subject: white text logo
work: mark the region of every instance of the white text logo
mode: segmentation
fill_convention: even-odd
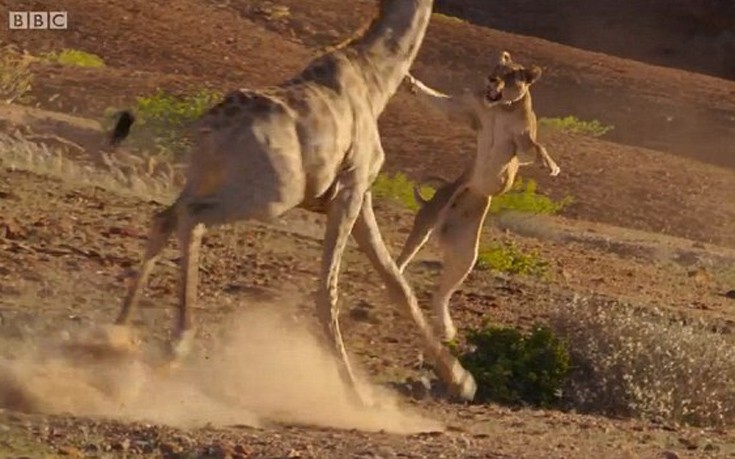
[[[43,30],[47,29],[56,30],[60,30],[67,29],[67,12],[63,11],[47,12],[49,11],[36,11],[32,12],[26,11],[10,11],[8,17],[10,30],[17,30],[34,29]]]

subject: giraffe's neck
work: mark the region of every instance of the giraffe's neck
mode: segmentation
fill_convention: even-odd
[[[376,115],[381,113],[398,88],[415,59],[425,35],[432,12],[433,0],[382,0],[379,17],[374,20],[364,35],[348,46],[357,52],[358,58],[356,64],[360,66],[364,75],[373,108]]]

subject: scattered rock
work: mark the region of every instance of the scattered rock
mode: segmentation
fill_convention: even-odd
[[[115,235],[132,238],[139,239],[143,239],[146,237],[146,233],[145,233],[140,230],[130,226],[124,227],[113,226],[105,231],[101,232],[101,235],[105,237],[115,236]]]
[[[0,199],[5,199],[17,201],[21,200],[21,198],[17,195],[11,192],[4,191],[0,191]]]
[[[662,458],[667,459],[680,459],[680,457],[677,453],[673,451],[667,450],[668,451],[664,451],[661,455]]]
[[[427,376],[423,376],[417,379],[409,378],[406,381],[410,388],[410,394],[414,399],[421,400],[426,398],[430,395],[432,387],[431,382]]]
[[[359,304],[350,310],[349,313],[350,318],[356,321],[373,323],[377,323],[380,321],[375,317],[373,316],[372,311],[374,308],[371,304],[366,301],[362,300]]]
[[[695,269],[688,272],[688,276],[694,280],[694,282],[700,285],[708,284],[712,282],[712,278],[708,271],[704,267],[700,267]]]
[[[251,449],[245,446],[237,444],[233,449],[234,453],[239,456],[247,457],[251,457],[254,453],[255,452]]]
[[[730,290],[724,294],[725,297],[731,299],[735,300],[735,289],[731,290]]]
[[[699,446],[696,440],[689,439],[684,437],[681,437],[677,440],[688,450],[695,450],[699,448]]]
[[[118,451],[127,451],[130,447],[131,443],[129,439],[125,439],[121,441],[114,443],[111,445],[113,450]]]
[[[160,443],[158,447],[161,452],[165,455],[171,455],[179,453],[183,450],[180,446],[174,443],[165,441]]]
[[[82,451],[75,447],[71,446],[63,446],[58,449],[59,454],[64,456],[68,456],[74,458],[81,458],[85,457]]]
[[[26,238],[26,233],[18,222],[13,219],[8,220],[0,221],[0,238],[4,238],[10,240],[17,240]]]

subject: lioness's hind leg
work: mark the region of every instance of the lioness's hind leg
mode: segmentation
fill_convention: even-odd
[[[453,294],[460,286],[472,270],[477,259],[482,226],[490,204],[491,198],[477,195],[467,191],[456,197],[454,203],[445,211],[447,212],[439,229],[439,241],[443,256],[443,268],[437,288],[432,298],[432,307],[435,314],[437,328],[446,340],[452,340],[456,335],[456,328],[452,321],[449,309],[449,302]]]
[[[400,272],[403,273],[408,264],[428,240],[436,223],[430,214],[430,210],[426,206],[421,208],[414,219],[413,227],[405,243],[401,252],[396,261]]]
[[[437,189],[432,198],[422,204],[414,220],[413,226],[400,254],[396,260],[398,267],[402,274],[408,264],[428,240],[437,224],[441,218],[442,214],[461,182],[458,179],[453,182],[447,183]]]

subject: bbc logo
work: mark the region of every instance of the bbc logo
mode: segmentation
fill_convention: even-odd
[[[60,30],[67,29],[67,12],[63,11],[50,12],[46,11],[38,11],[34,12],[24,11],[9,11],[9,27],[11,30],[42,29]]]

